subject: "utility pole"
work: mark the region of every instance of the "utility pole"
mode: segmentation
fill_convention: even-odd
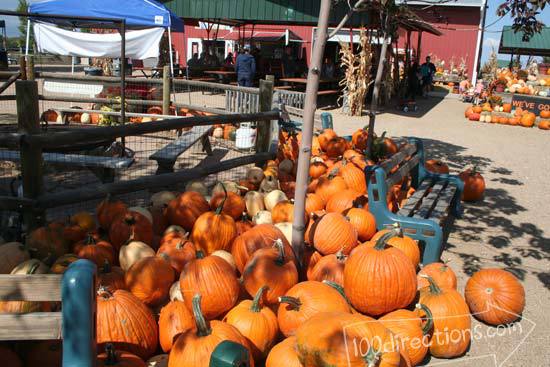
[[[311,156],[311,148],[313,135],[314,117],[316,108],[317,96],[323,56],[327,39],[328,23],[332,2],[331,0],[321,0],[317,29],[307,81],[302,130],[302,136],[298,160],[294,209],[294,217],[292,233],[292,246],[295,253],[298,258],[300,265],[303,265],[304,244],[305,220],[304,216],[308,182],[309,178],[309,168]]]
[[[477,82],[478,74],[480,66],[481,57],[483,45],[484,30],[485,26],[486,18],[487,0],[483,0],[480,17],[480,28],[478,32],[477,46],[476,51],[476,56],[474,62],[474,70],[472,70],[472,85],[475,86]]]

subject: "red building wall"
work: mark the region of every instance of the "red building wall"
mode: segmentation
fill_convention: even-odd
[[[427,33],[422,33],[421,48],[421,60],[428,54],[435,55],[439,58],[445,60],[447,66],[453,57],[456,63],[460,63],[461,57],[465,58],[469,73],[473,70],[476,51],[477,36],[480,19],[480,9],[472,7],[460,7],[441,6],[430,8],[426,10],[416,10],[420,17],[441,31],[443,35],[438,37]],[[295,25],[255,25],[254,30],[282,31],[289,30],[301,38],[301,46],[305,51],[308,64],[311,56],[313,26]],[[197,24],[186,22],[185,33],[177,33],[173,35],[173,43],[180,56],[180,64],[184,65],[191,56],[186,54],[188,38],[198,38],[207,39],[207,30],[198,28]],[[405,48],[406,32],[400,31],[399,48]],[[411,36],[411,45],[416,51],[418,34],[414,31]],[[229,31],[221,28],[218,32],[218,38],[225,36]],[[252,26],[248,25],[241,29],[246,29],[247,34],[252,30]],[[215,38],[215,27],[210,33],[210,39]],[[233,31],[237,32],[236,26]]]

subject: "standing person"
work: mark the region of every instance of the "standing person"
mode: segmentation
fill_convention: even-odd
[[[425,60],[427,60],[422,65],[420,69],[422,74],[423,82],[423,88],[424,96],[427,96],[427,94],[432,88],[433,77],[436,71],[436,67],[435,66],[431,61],[431,57],[427,56]]]
[[[228,52],[228,53],[225,59],[224,60],[224,66],[232,66],[234,65],[234,61],[232,52]]]
[[[410,99],[414,101],[418,92],[420,88],[421,82],[421,74],[420,74],[418,62],[414,62],[409,69],[407,77],[408,86],[407,90],[407,94],[406,98]]]
[[[237,76],[238,85],[241,86],[252,87],[253,80],[256,70],[256,64],[254,58],[250,53],[250,47],[246,45],[244,48],[244,52],[238,55],[236,62],[235,69]]]
[[[328,57],[326,57],[322,66],[321,78],[325,78],[330,79],[335,77],[335,67],[334,63],[332,59]]]
[[[284,53],[282,57],[282,61],[283,71],[284,77],[288,78],[289,77],[294,77],[296,76],[297,68],[297,63],[292,51],[292,49],[290,46],[286,46],[284,50]]]

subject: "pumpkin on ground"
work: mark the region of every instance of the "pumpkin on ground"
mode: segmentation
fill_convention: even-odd
[[[161,254],[156,256],[146,257],[134,263],[127,271],[125,275],[125,282],[128,290],[148,306],[156,306],[168,298],[169,290],[175,279],[174,271],[170,265],[169,257],[165,254]]]
[[[418,273],[417,279],[418,283],[418,289],[420,289],[429,286],[429,282],[425,276],[430,276],[433,281],[441,288],[446,288],[457,289],[457,279],[456,275],[452,269],[445,263],[436,262],[423,266],[421,270]]]
[[[321,282],[325,280],[331,281],[342,286],[343,286],[344,270],[345,264],[347,257],[340,251],[335,254],[329,254],[318,259],[308,273],[308,280]],[[318,252],[319,256],[321,256]]]
[[[169,224],[175,224],[180,226],[190,232],[195,222],[200,215],[210,210],[210,207],[208,203],[200,193],[192,191],[187,191],[178,196],[175,200],[170,201],[165,211],[166,218]]]
[[[433,332],[436,337],[432,337],[429,349],[431,354],[435,357],[440,358],[451,358],[460,356],[465,353],[470,343],[471,335],[471,321],[469,309],[464,299],[456,290],[448,288],[441,288],[428,276],[426,276],[431,286],[420,289],[419,302],[424,305],[431,311],[433,318]]]
[[[237,235],[237,229],[234,219],[229,215],[223,213],[223,209],[225,205],[228,194],[226,190],[224,198],[214,212],[207,212],[200,215],[197,219],[193,227],[191,234],[191,239],[196,247],[203,249],[208,255],[217,250],[230,250],[231,243]]]
[[[391,332],[379,321],[363,315],[338,312],[323,312],[314,316],[304,323],[296,332],[296,350],[304,366],[330,366],[337,367],[360,366],[374,366],[395,367],[400,366],[401,357],[398,348],[393,341]],[[353,348],[355,339],[357,348]]]
[[[468,169],[462,172],[459,176],[464,183],[464,190],[461,198],[465,201],[477,201],[482,199],[485,189],[485,182],[483,176],[475,168],[471,169]]]
[[[402,309],[391,312],[380,318],[379,321],[397,337],[398,348],[405,349],[410,360],[412,366],[416,366],[424,359],[428,352],[430,334],[433,324],[432,316],[430,310],[424,305],[418,304],[417,309],[413,311]],[[419,310],[426,312],[426,319],[425,324],[419,314]]]
[[[440,160],[434,159],[430,159],[425,162],[425,166],[427,170],[433,173],[445,174],[449,174],[449,166]]]
[[[538,126],[539,129],[544,130],[550,130],[550,120],[540,120]]]
[[[287,337],[294,335],[296,331],[302,324],[315,315],[322,312],[351,312],[350,307],[346,299],[336,290],[330,286],[321,282],[315,281],[305,281],[295,285],[286,292],[284,296],[279,297],[279,304],[277,312],[278,323],[282,333]]]
[[[261,287],[267,286],[268,290],[265,294],[265,300],[268,305],[272,305],[277,303],[279,297],[283,295],[293,286],[298,282],[298,274],[296,266],[292,258],[286,255],[285,251],[285,247],[282,241],[278,240],[273,242],[271,248],[261,248],[255,252],[246,264],[242,273],[243,279],[243,284],[247,292],[252,296],[256,294]]]
[[[482,269],[472,275],[466,284],[465,291],[465,299],[473,315],[477,318],[491,325],[504,325],[512,323],[519,318],[525,306],[525,292],[523,286],[515,276],[511,273],[502,269]]]
[[[264,360],[273,345],[277,339],[279,328],[276,314],[268,307],[261,304],[264,292],[268,287],[262,286],[255,295],[253,300],[244,300],[228,312],[223,321],[235,327],[248,341],[256,363]]]
[[[119,367],[146,367],[145,362],[140,358],[134,354],[128,352],[115,350],[115,347],[111,344],[107,344],[105,347],[105,353],[102,353],[97,356],[97,367],[106,367],[110,366]]]
[[[96,319],[97,327],[97,339],[98,347],[102,348],[108,343],[112,343],[118,348],[133,353],[144,359],[153,355],[157,348],[158,338],[158,333],[157,324],[151,310],[142,302],[130,292],[123,290],[118,290],[111,292],[101,287],[98,292],[97,301],[97,315]]]
[[[270,350],[265,363],[265,367],[278,367],[282,366],[289,367],[304,367],[300,361],[295,347],[296,341],[296,336],[291,337],[287,338],[277,344]]]
[[[158,322],[159,328],[159,334],[160,346],[165,353],[168,353],[172,348],[174,339],[177,335],[192,329],[195,325],[192,313],[182,301],[178,300],[173,300],[161,308]]]
[[[201,309],[201,296],[197,293],[192,299],[192,308],[196,326],[193,328],[179,335],[175,341],[169,355],[169,367],[204,366],[208,366],[210,363],[211,356],[216,347],[222,342],[228,340],[242,345],[248,349],[250,367],[254,366],[252,355],[247,341],[235,327],[222,321],[215,320],[206,321]]]
[[[269,248],[273,246],[274,241],[282,241],[283,243],[286,256],[294,258],[292,248],[282,231],[273,225],[271,224],[261,224],[255,226],[248,231],[236,237],[233,242],[231,252],[235,261],[238,271],[242,273],[246,264],[255,251],[262,248]]]
[[[520,124],[524,127],[533,127],[535,123],[536,117],[537,116],[533,113],[529,112],[529,113],[523,115],[520,120]]]
[[[357,231],[351,223],[342,215],[338,213],[327,213],[319,218],[313,223],[309,233],[309,240],[305,242],[312,244],[322,255],[334,254],[340,251],[347,255],[357,244]]]
[[[192,295],[199,294],[203,295],[201,307],[202,312],[207,319],[213,319],[223,314],[231,309],[237,302],[240,290],[240,286],[234,271],[231,266],[223,258],[216,256],[205,256],[201,251],[197,251],[196,259],[192,260],[186,264],[180,276],[180,289],[187,307],[192,310]]]
[[[356,248],[347,259],[344,271],[344,288],[347,296],[354,308],[364,313],[375,316],[384,314],[400,308],[405,308],[412,302],[416,294],[417,285],[415,268],[409,258],[400,250],[387,244],[390,239],[397,235],[397,231],[390,231],[377,240],[374,247],[362,245]]]

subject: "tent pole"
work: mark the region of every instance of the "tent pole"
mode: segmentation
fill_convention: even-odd
[[[170,54],[169,53],[170,65],[170,69],[171,77],[173,80],[174,76],[174,64],[173,60],[172,43],[171,31],[171,27],[168,27],[169,50]],[[173,82],[172,81],[171,86],[174,101],[175,103],[175,83]],[[177,108],[175,108],[175,113],[176,117],[178,115],[177,110]]]
[[[126,20],[123,18],[120,26],[121,40],[121,53],[120,68],[119,68],[121,76],[121,90],[120,94],[121,98],[121,118],[122,124],[126,124],[126,108],[125,101],[126,103],[125,87],[126,77],[125,73],[126,65],[126,39],[125,35],[126,27]],[[121,139],[122,146],[125,153],[125,139],[123,136]]]
[[[31,25],[30,17],[27,21],[27,28],[26,41],[26,45],[25,56],[28,56],[29,49],[30,37],[30,23]]]

